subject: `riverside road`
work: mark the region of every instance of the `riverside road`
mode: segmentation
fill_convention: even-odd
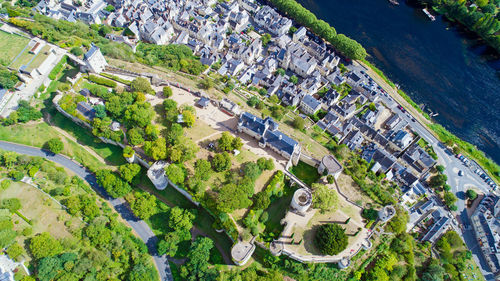
[[[147,246],[151,254],[152,255],[162,281],[173,281],[173,279],[168,262],[167,257],[158,255],[156,249],[157,238],[154,234],[151,229],[144,221],[137,218],[131,211],[123,198],[113,198],[107,194],[103,187],[98,184],[95,176],[90,171],[80,164],[60,154],[54,154],[48,151],[42,149],[8,142],[0,141],[0,149],[1,149],[31,156],[38,156],[59,164],[67,168],[86,181],[103,198],[110,202],[115,209],[121,216],[132,228]]]

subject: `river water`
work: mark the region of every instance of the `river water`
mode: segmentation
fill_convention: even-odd
[[[434,119],[459,137],[476,145],[499,164],[500,160],[500,60],[486,59],[487,48],[472,37],[446,21],[439,15],[434,23],[428,19],[421,10],[408,6],[401,0],[401,5],[393,6],[386,0],[297,0],[305,7],[336,28],[338,33],[343,33],[360,42],[371,56],[367,59],[372,62],[397,84],[418,104],[425,104],[431,111],[440,114]]]

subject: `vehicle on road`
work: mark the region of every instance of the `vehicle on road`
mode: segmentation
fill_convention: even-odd
[[[398,105],[398,109],[403,110],[404,108],[400,105]]]
[[[459,176],[463,176],[464,174],[465,173],[461,170],[459,170],[458,173]]]
[[[411,118],[412,123],[413,122],[416,122],[415,118]]]

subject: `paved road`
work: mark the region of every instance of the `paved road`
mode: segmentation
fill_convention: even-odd
[[[32,156],[39,156],[51,161],[55,162],[67,168],[88,182],[104,199],[108,200],[122,217],[133,229],[139,236],[143,242],[147,245],[157,267],[162,281],[173,281],[173,279],[169,265],[166,256],[158,256],[156,249],[157,238],[149,227],[144,221],[137,218],[130,210],[125,200],[121,198],[115,199],[109,196],[103,188],[98,184],[94,175],[87,169],[80,164],[71,160],[64,156],[46,151],[38,148],[0,141],[0,149],[11,151]]]

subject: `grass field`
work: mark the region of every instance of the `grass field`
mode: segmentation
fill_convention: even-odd
[[[64,149],[62,153],[72,158],[93,170],[99,170],[103,165],[98,160],[87,152],[78,144],[64,137],[61,137],[57,131],[45,123],[32,123],[30,124],[19,124],[6,127],[0,127],[0,140],[7,141],[37,147],[42,147],[50,138],[58,137],[62,139],[64,144]]]
[[[7,33],[3,31],[0,31],[0,62],[5,62],[10,64],[15,57],[21,52],[30,40],[24,37],[18,35],[12,34]]]
[[[299,161],[298,165],[291,168],[291,173],[293,174],[305,183],[310,186],[312,185],[310,184],[317,182],[321,176],[318,173],[316,168],[309,165],[301,161]]]
[[[30,72],[34,69],[39,67],[45,60],[47,58],[51,47],[49,45],[45,45],[36,55],[34,59],[31,62],[26,70]]]
[[[26,228],[33,228],[33,235],[43,232],[48,232],[57,238],[68,238],[72,236],[64,222],[70,221],[72,226],[78,227],[82,222],[76,218],[71,216],[54,201],[48,196],[36,188],[32,186],[19,182],[13,182],[8,188],[0,193],[0,199],[13,198],[18,198],[22,204],[22,208],[18,211],[33,223],[30,225],[20,217],[14,214],[12,218],[15,226],[14,229],[19,232]],[[25,241],[29,238],[19,234],[17,240],[20,245],[25,245]]]
[[[10,67],[14,69],[18,70],[24,65],[28,65],[35,55],[29,53],[30,47],[27,47],[16,60],[11,63]]]

